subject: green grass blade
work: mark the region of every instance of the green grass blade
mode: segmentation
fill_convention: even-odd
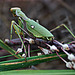
[[[0,75],[5,75],[3,74],[8,75],[26,75],[24,74],[29,75],[75,75],[75,71],[73,70],[13,70],[15,71],[10,71],[0,72]]]
[[[56,53],[52,54],[46,55],[37,56],[29,57],[28,56],[26,60],[28,61],[26,63],[25,58],[18,59],[12,60],[1,62],[0,63],[0,71],[11,70],[18,69],[26,67],[33,65],[35,65],[45,62],[49,61],[60,58],[56,55]],[[67,56],[63,53],[59,53],[60,56],[64,57]]]
[[[15,54],[16,51],[15,51],[12,49],[1,40],[0,41],[0,47],[1,47],[5,50],[9,52],[11,54],[17,58],[22,58],[20,54],[16,55]]]

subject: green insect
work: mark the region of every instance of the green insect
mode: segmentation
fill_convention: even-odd
[[[37,22],[27,17],[21,10],[20,8],[11,8],[11,11],[14,16],[17,16],[20,20],[18,20],[18,24],[15,21],[12,21],[12,23],[11,23],[11,33],[12,33],[12,29],[14,27],[15,30],[18,35],[21,41],[23,46],[25,50],[25,53],[26,53],[26,49],[22,39],[22,40],[21,35],[23,35],[24,36],[24,33],[23,32],[27,33],[31,37],[30,34],[32,34],[35,38],[41,38],[45,40],[49,40],[49,41],[52,41],[54,39],[54,35],[51,33],[49,30],[46,29],[45,27],[44,27]],[[61,26],[64,26],[69,32],[75,38],[74,34],[70,30],[65,24],[62,24],[62,25],[58,26],[50,31],[53,31],[61,27]],[[24,21],[26,22],[26,28],[27,28],[28,32],[24,30],[24,26],[23,23],[24,23]],[[28,45],[28,53],[30,58],[30,49]],[[50,47],[50,45],[49,44],[45,44]],[[31,42],[32,40],[31,39],[29,41]],[[57,48],[56,51],[57,51]],[[23,18],[21,19],[21,18]],[[18,24],[20,24],[18,25]],[[29,33],[31,33],[29,34]],[[12,36],[12,34],[11,35]],[[29,33],[28,32],[29,32]],[[24,37],[25,38],[25,37]],[[31,43],[30,43],[31,44]]]
[[[52,35],[54,34],[50,33],[50,31],[49,31],[44,27],[42,26],[38,23],[33,20],[28,18],[21,10],[20,8],[11,8],[11,11],[15,17],[16,16],[21,17],[26,23],[26,27],[28,31],[32,34],[33,34],[34,37],[41,38],[49,40],[55,37]]]
[[[16,16],[21,17],[26,23],[26,27],[29,32],[35,36],[33,37],[42,38],[48,40],[52,40],[54,37],[54,35],[44,27],[42,26],[38,23],[33,20],[28,18],[21,10],[21,9],[17,7],[18,8],[11,8],[11,11],[15,17]],[[63,24],[59,26],[58,26],[50,31],[53,31],[61,27],[62,26],[64,26],[75,39],[75,37],[73,33],[72,33],[68,27],[64,24]]]

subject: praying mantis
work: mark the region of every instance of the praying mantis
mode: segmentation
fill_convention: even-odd
[[[49,47],[49,51],[48,49],[45,49],[39,46],[37,47],[40,48],[44,53],[45,54],[49,54],[54,51],[59,52],[58,47],[57,49],[57,44],[56,44],[57,42],[60,46],[61,44],[62,49],[61,47],[62,51],[63,49],[67,50],[71,50],[70,49],[68,44],[62,44],[56,41],[54,41],[54,36],[51,32],[63,26],[66,28],[73,37],[75,40],[75,36],[74,35],[70,30],[65,24],[60,24],[62,25],[58,26],[55,28],[49,31],[50,30],[48,30],[37,22],[29,18],[22,12],[20,8],[17,7],[13,8],[10,9],[13,15],[18,17],[19,18],[18,23],[18,24],[14,21],[11,22],[11,39],[12,37],[12,28],[14,28],[20,39],[22,43],[22,49],[24,46],[25,52],[26,54],[26,49],[24,44],[23,39],[21,36],[23,35],[23,38],[24,36],[25,38],[24,33],[28,34],[31,38],[32,39],[25,39],[27,41],[31,44],[34,44],[35,42],[34,38],[35,39],[38,38],[49,41],[53,41],[54,45],[50,45],[50,43],[45,42],[47,43],[42,43],[48,46]],[[24,29],[24,24],[23,24],[25,20],[26,24],[27,31],[25,30]],[[28,49],[29,53],[28,51],[29,54],[29,58],[30,57],[30,53],[29,52],[30,52],[29,48],[30,50],[29,46],[30,47],[28,44]],[[31,35],[32,33],[33,37]],[[25,56],[26,58],[26,55]]]
[[[51,33],[45,28],[38,23],[33,20],[32,20],[25,16],[24,12],[23,14],[22,11],[19,9],[21,8],[11,8],[11,12],[12,12],[14,16],[18,16],[19,18],[21,17],[26,23],[27,30],[31,33],[32,33],[34,37],[40,38],[44,38],[45,40],[45,38],[49,40],[54,37],[52,33]],[[13,25],[16,23],[13,21],[12,20],[11,27],[11,38],[12,36],[12,28],[13,26],[16,31],[19,37],[20,38],[23,45],[24,46],[23,42],[20,36],[20,32],[21,33],[17,26]],[[19,24],[20,28],[22,24],[23,26],[22,22],[20,26]],[[17,13],[15,12],[20,12],[19,14]],[[17,15],[21,15],[19,16]],[[17,11],[17,10],[18,10],[19,11]],[[44,31],[44,32],[43,33],[43,31]]]
[[[26,23],[27,30],[34,35],[34,37],[40,38],[44,38],[48,40],[51,40],[49,39],[54,38],[54,35],[44,27],[38,23],[33,20],[29,18],[22,12],[20,8],[12,8],[10,9],[14,16],[17,16],[22,18]],[[52,31],[53,31],[61,27],[62,26],[64,26],[71,34],[74,38],[75,38],[74,34],[68,29],[70,28],[66,28],[68,27],[64,24],[61,25],[51,30]]]
[[[50,31],[53,31],[61,27],[62,26],[63,26],[69,31],[71,35],[75,38],[74,34],[68,29],[70,28],[66,28],[68,27],[64,24],[61,25],[49,31],[49,30],[48,30],[44,27],[38,23],[33,20],[29,18],[22,12],[20,8],[12,8],[10,9],[12,13],[14,16],[18,16],[20,18],[21,22],[20,23],[22,24],[16,25],[19,26],[23,29],[24,29],[24,27],[22,21],[24,21],[26,22],[26,27],[29,33],[30,32],[32,35],[33,33],[33,36],[37,38],[41,38],[46,40],[50,40],[54,39],[54,36]],[[20,35],[22,31],[20,31],[22,30],[17,27],[18,34],[19,33]],[[11,28],[12,26],[15,28],[13,29],[17,30],[16,29],[14,26],[15,26],[15,25],[13,26],[13,25],[11,25]],[[11,29],[11,33],[12,32],[12,28]],[[21,19],[22,17],[22,20]],[[15,23],[15,22],[14,21],[14,23]],[[24,34],[23,33],[23,35],[24,35]],[[11,36],[12,36],[12,35],[11,34]]]

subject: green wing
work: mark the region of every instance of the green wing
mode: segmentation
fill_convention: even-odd
[[[49,38],[47,37],[53,37],[52,33],[49,32],[51,31],[49,31],[44,27],[39,24],[33,20],[28,19],[30,20],[26,21],[26,24],[28,31],[32,33],[35,37],[40,37],[38,38],[43,37]]]

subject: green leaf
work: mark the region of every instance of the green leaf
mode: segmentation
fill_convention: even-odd
[[[10,71],[0,72],[0,75],[5,75],[3,74],[8,75],[26,75],[24,74],[29,75],[75,75],[75,71],[73,70],[13,70],[15,71]]]
[[[45,62],[49,61],[60,58],[56,55],[56,53],[52,54],[46,55],[37,56],[29,57],[28,56],[26,60],[28,61],[25,61],[25,58],[18,59],[6,61],[0,62],[0,71],[2,71],[13,70],[22,68],[27,67],[33,65],[35,65]],[[60,56],[64,57],[67,56],[63,53],[59,53]]]
[[[16,51],[12,49],[1,40],[0,41],[0,47],[1,47],[5,50],[9,52],[11,54],[17,58],[22,58],[20,54],[16,55],[15,54]]]

